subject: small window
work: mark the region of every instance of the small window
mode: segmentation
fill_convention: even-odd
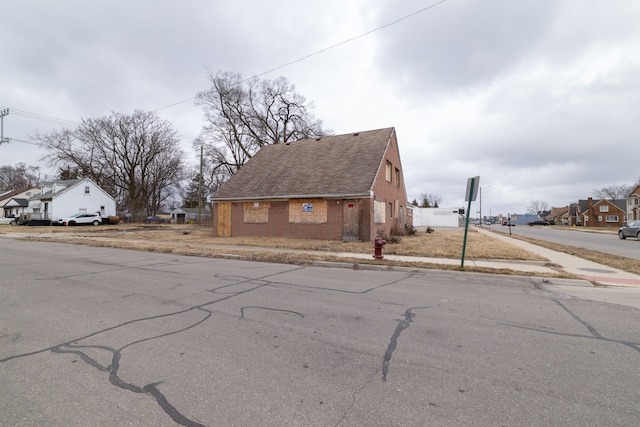
[[[400,183],[400,170],[397,168],[395,168],[395,184],[399,189]]]
[[[386,162],[386,181],[388,182],[392,182],[392,166],[391,162],[387,161]]]
[[[598,216],[598,222],[602,222],[603,218],[602,216]]]
[[[618,216],[616,215],[607,215],[606,218],[606,222],[609,223],[617,223],[618,221]]]
[[[84,194],[90,194],[90,186],[86,185],[88,186],[85,186],[84,190]]]
[[[609,212],[609,206],[607,205],[604,205],[600,206],[600,212]]]
[[[393,217],[393,203],[388,203],[389,213],[389,218],[392,219]]]

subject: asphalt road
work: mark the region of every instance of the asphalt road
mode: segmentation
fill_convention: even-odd
[[[640,260],[640,242],[634,238],[628,238],[625,240],[620,240],[616,233],[590,232],[579,231],[568,227],[536,226],[519,225],[511,228],[511,233],[540,240],[581,248],[585,248],[604,253]],[[488,226],[484,225],[485,228],[505,233],[509,233],[508,226],[494,225]]]
[[[393,272],[259,263],[36,242],[0,241],[0,426],[173,426],[319,426],[500,425],[627,426],[640,424],[640,309],[573,298],[531,278],[451,272]]]

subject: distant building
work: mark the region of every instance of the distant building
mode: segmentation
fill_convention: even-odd
[[[448,227],[458,227],[460,224],[460,214],[459,208],[424,208],[412,206],[413,216],[413,225],[416,227],[422,226],[431,227],[441,226]]]

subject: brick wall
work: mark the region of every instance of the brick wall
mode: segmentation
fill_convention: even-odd
[[[268,223],[244,223],[244,204],[240,202],[232,203],[231,214],[232,223],[231,228],[233,237],[247,237],[251,236],[264,237],[305,238],[311,239],[342,240],[342,200],[327,200],[327,223],[289,223],[289,201],[270,201]]]
[[[625,221],[625,213],[612,203],[607,200],[600,200],[594,204],[593,199],[589,197],[588,202],[588,208],[585,214],[589,217],[587,221],[583,221],[583,225],[587,227],[612,228],[619,228]],[[617,221],[613,222],[607,222],[607,216],[617,216]],[[608,212],[601,212],[601,206],[608,206]]]
[[[373,187],[375,200],[385,203],[387,210],[384,224],[377,224],[373,222],[373,217],[371,214],[369,237],[367,240],[373,240],[376,236],[378,230],[382,228],[388,235],[393,230],[397,229],[402,230],[405,223],[408,223],[407,204],[406,191],[404,181],[404,173],[400,161],[399,152],[395,132],[389,145]],[[386,161],[391,162],[392,177],[391,182],[387,182],[386,169]],[[389,218],[389,202],[394,206],[394,218]],[[400,171],[400,176],[399,185],[396,184],[396,168]],[[402,215],[397,215],[396,211],[402,211]]]

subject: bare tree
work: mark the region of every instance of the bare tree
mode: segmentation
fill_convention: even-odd
[[[431,208],[437,208],[441,202],[442,201],[442,197],[434,194],[428,194],[422,193],[420,197],[421,197],[421,202],[420,207]]]
[[[82,124],[74,129],[65,129],[34,137],[49,153],[42,158],[50,164],[73,170],[77,168],[78,176],[89,177],[117,199],[120,209],[127,209],[136,216],[143,213],[154,214],[173,187],[178,188],[183,175],[183,153],[179,146],[179,135],[169,122],[161,119],[153,112],[136,111],[130,115],[114,112],[104,117],[83,119]]]
[[[628,194],[635,186],[627,185],[615,185],[601,188],[600,190],[596,189],[593,190],[593,195],[598,198],[603,199],[608,199],[612,200],[619,199],[624,199]]]
[[[531,201],[531,204],[528,209],[528,213],[540,215],[543,212],[549,210],[549,206],[546,202],[537,200],[535,201]]]
[[[314,117],[312,104],[295,91],[295,87],[283,76],[273,81],[254,78],[243,80],[240,74],[226,72],[208,76],[212,86],[207,90],[197,94],[196,103],[202,107],[205,113],[206,124],[193,144],[196,149],[204,146],[204,165],[207,172],[203,173],[207,186],[214,189],[236,172],[263,146],[288,142],[310,137],[324,136],[331,132],[322,129],[322,122]]]
[[[15,167],[10,165],[0,166],[0,190],[16,190],[29,187],[37,187],[40,183],[40,174],[39,167],[27,166],[23,163],[18,163]]]

